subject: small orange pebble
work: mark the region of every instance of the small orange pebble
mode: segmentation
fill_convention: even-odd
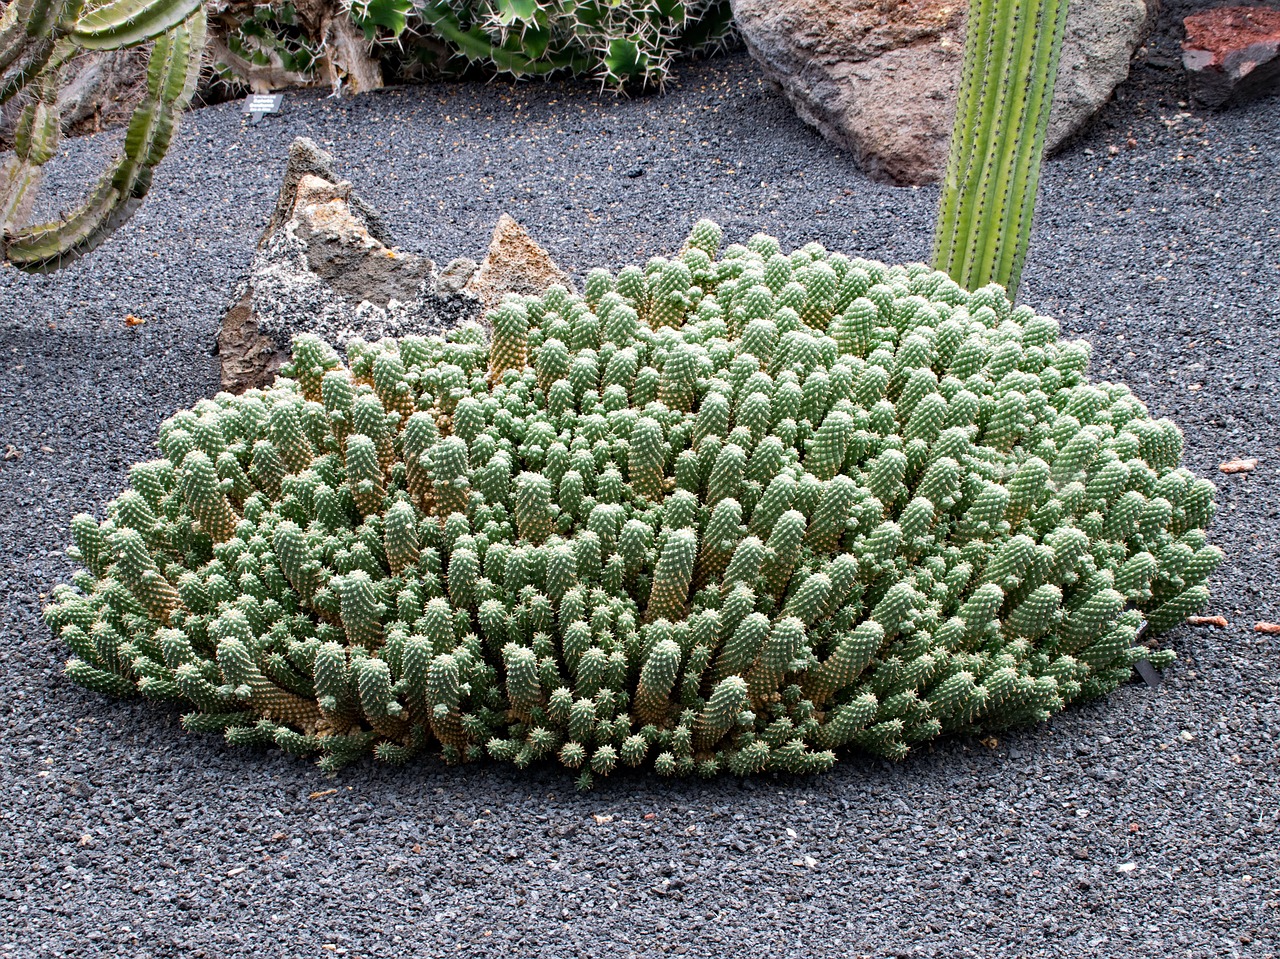
[[[147,321],[132,314],[127,314],[124,320],[126,326],[132,327],[142,325]]]
[[[1191,625],[1206,625],[1224,628],[1230,625],[1228,621],[1223,617],[1219,615],[1217,616],[1191,616],[1186,619],[1187,623]]]
[[[1258,458],[1245,458],[1235,457],[1228,461],[1220,464],[1219,469],[1223,474],[1234,474],[1254,471],[1258,464]]]
[[[1280,624],[1262,621],[1255,623],[1254,632],[1272,635],[1280,635]]]

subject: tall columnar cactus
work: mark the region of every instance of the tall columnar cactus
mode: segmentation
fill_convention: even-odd
[[[198,79],[205,38],[205,15],[202,0],[119,0],[85,6],[82,0],[10,0],[0,19],[0,104],[23,91],[30,93],[16,125],[14,152],[0,171],[0,219],[4,257],[19,268],[37,270],[57,267],[96,247],[135,210],[150,187],[153,170],[166,153],[179,116],[190,99]],[[146,93],[132,114],[118,158],[80,206],[54,223],[25,224],[39,185],[43,166],[56,154],[60,130],[57,97],[62,67],[79,52],[132,46],[154,40],[148,63]]]
[[[1222,556],[1202,531],[1213,514],[1213,485],[1178,466],[1182,437],[1172,422],[1154,421],[1125,386],[1086,380],[1087,346],[1059,340],[1057,325],[988,286],[968,294],[942,272],[850,259],[813,244],[787,255],[764,235],[720,253],[720,230],[701,222],[679,255],[613,276],[593,272],[585,300],[558,286],[537,297],[512,296],[494,312],[491,346],[470,326],[441,337],[349,343],[346,363],[315,337],[298,338],[292,363],[271,389],[203,401],[160,427],[161,459],[140,464],[101,524],[82,514],[72,521],[73,556],[86,567],[45,612],[49,624],[74,653],[67,674],[92,690],[182,702],[188,729],[223,732],[232,743],[274,743],[333,769],[367,751],[394,763],[431,748],[452,763],[489,756],[522,765],[555,756],[585,785],[618,767],[651,763],[660,774],[825,770],[845,746],[897,758],[939,733],[988,730],[1040,721],[1069,704],[1114,690],[1141,657],[1165,666],[1174,654],[1135,644],[1144,617],[1152,634],[1169,629],[1208,600],[1204,583]]]
[[[976,0],[970,5],[962,79],[947,168],[943,183],[934,248],[934,265],[968,291],[996,282],[1015,294],[1029,242],[1047,129],[1068,10],[1068,0]]]

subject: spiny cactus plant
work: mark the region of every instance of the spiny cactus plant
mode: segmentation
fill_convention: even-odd
[[[662,87],[678,54],[714,50],[725,44],[732,33],[732,16],[728,0],[691,0],[682,4],[655,0],[557,0],[551,4],[533,0],[438,0],[417,5],[408,23],[412,30],[416,21],[467,59],[490,69],[520,77],[560,73],[595,76],[606,86],[638,88]],[[353,16],[358,18],[364,6],[352,5]]]
[[[0,219],[4,258],[19,268],[38,270],[64,263],[95,247],[135,210],[149,189],[153,169],[165,155],[179,116],[194,92],[203,52],[206,20],[201,0],[119,0],[87,4],[80,0],[10,0],[0,17],[0,104],[25,90],[30,94],[16,125],[14,151],[0,171]],[[26,224],[45,164],[55,155],[60,132],[57,97],[62,69],[79,51],[113,49],[135,45],[154,40],[148,63],[146,94],[131,116],[119,157],[78,208],[52,223]]]
[[[314,756],[330,771],[367,752],[394,763],[433,750],[452,763],[492,757],[521,765],[552,757],[578,772],[582,788],[619,767],[650,764],[661,774],[825,771],[843,746],[897,759],[936,735],[1030,724],[1122,684],[1139,657],[1163,667],[1174,654],[1134,644],[1142,624],[1163,633],[1207,602],[1206,578],[1222,558],[1203,532],[1213,513],[1213,484],[1178,467],[1182,437],[1171,421],[1153,419],[1125,386],[1087,381],[1088,345],[1060,340],[1058,326],[989,286],[968,294],[943,273],[849,258],[812,243],[788,255],[767,235],[720,252],[721,230],[702,220],[677,256],[586,277],[585,299],[559,286],[533,297],[510,296],[491,314],[492,342],[473,324],[439,337],[348,343],[346,363],[314,336],[295,339],[292,361],[271,389],[203,401],[162,424],[158,459],[138,464],[102,522],[76,516],[72,554],[86,569],[57,590],[46,620],[73,652],[68,675],[91,689],[182,703],[185,727]]]
[[[1049,118],[1068,11],[1068,0],[981,0],[970,6],[961,86],[935,235],[934,264],[967,290],[996,282],[1015,293],[1028,247]]]

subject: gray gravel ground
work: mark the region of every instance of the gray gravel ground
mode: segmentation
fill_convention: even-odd
[[[139,215],[96,254],[53,277],[0,273],[0,446],[15,451],[0,461],[0,648],[8,693],[0,706],[0,956],[594,956],[1275,956],[1280,942],[1277,740],[1280,730],[1277,638],[1252,632],[1255,620],[1279,620],[1280,436],[1275,398],[1280,269],[1280,105],[1275,100],[1208,117],[1182,109],[1176,71],[1144,66],[1087,134],[1048,166],[1025,298],[1095,344],[1094,374],[1127,379],[1158,415],[1171,415],[1186,429],[1188,465],[1221,483],[1216,539],[1227,552],[1210,611],[1231,620],[1229,629],[1181,627],[1168,638],[1182,658],[1157,691],[1136,684],[995,744],[946,740],[897,765],[850,756],[823,778],[672,782],[621,774],[585,796],[559,771],[359,764],[331,782],[306,762],[182,733],[175,714],[150,704],[114,702],[74,687],[60,675],[65,654],[39,621],[40,599],[71,570],[62,554],[72,513],[100,507],[125,484],[127,465],[150,454],[158,422],[217,388],[211,345],[220,308],[268,213],[290,138],[305,133],[325,145],[406,245],[443,260],[481,254],[499,213],[510,210],[568,267],[616,266],[674,249],[698,215],[717,217],[736,241],[763,227],[794,246],[815,238],[850,253],[905,260],[926,256],[936,192],[876,186],[798,121],[743,55],[685,68],[667,98],[621,100],[580,85],[444,86],[399,90],[342,102],[291,93],[285,114],[248,128],[231,103],[190,116]],[[71,144],[64,164],[74,174],[109,147],[94,139]],[[1256,473],[1224,478],[1215,466],[1237,454],[1261,459]]]

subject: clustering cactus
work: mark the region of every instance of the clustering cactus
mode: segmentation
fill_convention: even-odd
[[[179,116],[194,92],[203,53],[206,21],[202,0],[118,0],[89,5],[80,0],[10,0],[0,16],[0,104],[23,91],[30,92],[16,126],[14,152],[0,171],[0,219],[4,257],[17,267],[37,270],[64,263],[95,247],[135,210],[149,189],[153,170],[166,153]],[[62,69],[78,52],[133,46],[154,40],[148,63],[146,94],[132,114],[120,155],[79,208],[50,224],[25,224],[40,182],[42,168],[56,153],[60,131],[57,97]]]
[[[826,770],[846,745],[895,759],[936,735],[1030,724],[1123,683],[1139,657],[1164,666],[1174,655],[1134,644],[1144,619],[1155,635],[1206,604],[1205,579],[1222,558],[1202,530],[1213,514],[1213,485],[1178,467],[1182,437],[1172,422],[1152,420],[1126,386],[1086,381],[1087,345],[1059,340],[1057,325],[989,286],[968,294],[942,273],[848,258],[813,243],[788,255],[763,234],[720,254],[721,230],[702,220],[677,257],[586,276],[585,299],[557,286],[536,297],[509,296],[491,315],[492,342],[473,324],[441,337],[348,343],[347,364],[315,337],[297,338],[291,363],[271,389],[208,399],[164,422],[158,459],[138,464],[104,521],[75,517],[73,556],[86,567],[45,612],[50,626],[75,653],[67,672],[90,689],[182,702],[185,727],[314,756],[329,770],[370,751],[391,763],[436,750],[450,763],[492,757],[523,765],[552,756],[579,772],[581,787],[621,766],[651,765],[661,774]]]

